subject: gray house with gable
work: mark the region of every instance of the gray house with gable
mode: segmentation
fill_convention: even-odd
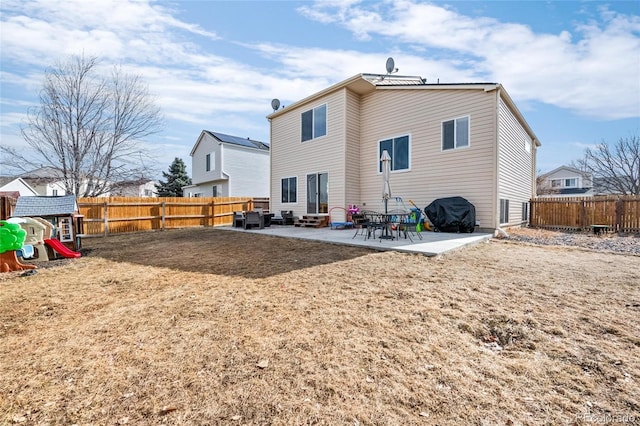
[[[268,144],[248,138],[244,138],[211,131],[203,130],[189,155],[192,157],[192,185],[183,188],[184,197],[268,197],[270,192],[270,152]]]

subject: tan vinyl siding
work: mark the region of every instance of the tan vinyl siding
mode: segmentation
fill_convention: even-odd
[[[350,204],[360,204],[360,192],[360,96],[348,90],[346,90],[346,108],[345,112],[346,118],[345,171],[345,199],[342,206],[346,208]],[[342,216],[343,212],[336,211],[336,220],[340,221]]]
[[[345,150],[344,146],[345,136],[345,115],[346,89],[342,89],[297,108],[293,108],[286,113],[272,118],[271,125],[271,209],[275,212],[282,210],[293,210],[295,215],[300,216],[306,214],[306,176],[310,173],[328,173],[329,185],[329,207],[344,204],[345,196],[344,184],[345,180]],[[327,104],[327,135],[310,141],[301,142],[301,113],[323,104]],[[297,176],[297,204],[281,204],[281,178]]]
[[[534,163],[533,158],[535,151],[534,143],[508,106],[500,98],[499,108],[498,141],[499,145],[498,186],[498,199],[509,199],[509,218],[508,225],[520,224],[522,220],[522,202],[528,202],[533,195]],[[530,148],[529,152],[524,148],[527,143]]]
[[[495,222],[492,217],[493,205],[493,171],[495,167],[494,151],[496,120],[495,93],[478,90],[401,90],[385,89],[363,96],[361,103],[361,147],[360,151],[361,169],[361,204],[366,203],[365,208],[378,209],[382,207],[381,192],[381,176],[377,170],[378,142],[383,139],[410,134],[410,170],[391,173],[391,188],[393,196],[400,196],[408,208],[410,198],[422,209],[437,197],[462,196],[475,205],[477,218],[483,227],[495,227]],[[441,122],[464,116],[470,116],[470,135],[468,147],[446,151],[441,150]]]

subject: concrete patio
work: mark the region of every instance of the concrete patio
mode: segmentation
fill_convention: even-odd
[[[422,254],[428,256],[435,256],[469,245],[489,240],[494,235],[487,233],[469,233],[465,234],[434,232],[421,232],[422,240],[416,234],[412,234],[413,241],[403,238],[391,240],[376,238],[365,239],[365,235],[358,234],[353,238],[357,230],[353,229],[332,229],[328,227],[317,228],[274,225],[260,229],[254,228],[246,230],[229,226],[217,228],[237,232],[247,232],[259,234],[319,241],[331,243],[365,247],[377,250],[391,250]]]

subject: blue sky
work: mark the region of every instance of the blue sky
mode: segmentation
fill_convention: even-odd
[[[36,104],[45,69],[73,54],[98,55],[106,72],[116,63],[131,73],[142,75],[166,117],[165,130],[142,141],[155,157],[158,170],[166,170],[175,156],[190,164],[189,152],[203,129],[269,142],[270,100],[278,97],[284,106],[359,73],[384,73],[386,58],[392,56],[401,75],[419,75],[433,82],[497,82],[503,84],[542,143],[538,156],[538,170],[545,172],[580,158],[585,147],[640,133],[640,2],[634,1],[469,1],[427,2],[414,0],[376,1],[251,1],[1,0],[1,75],[0,112],[1,144],[26,148],[19,131],[28,107]]]

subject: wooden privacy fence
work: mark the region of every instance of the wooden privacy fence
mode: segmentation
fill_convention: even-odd
[[[589,229],[591,225],[607,225],[613,230],[620,232],[640,232],[640,196],[608,196],[604,197],[582,197],[560,198],[537,198],[531,200],[530,219],[530,226],[539,228],[576,230]]]
[[[176,197],[157,198],[129,197],[105,197],[103,198],[78,198],[78,205],[80,214],[84,215],[84,232],[86,236],[108,235],[109,234],[175,228],[228,225],[233,222],[233,211],[250,210],[258,207],[268,211],[270,198],[228,197],[186,198]]]

